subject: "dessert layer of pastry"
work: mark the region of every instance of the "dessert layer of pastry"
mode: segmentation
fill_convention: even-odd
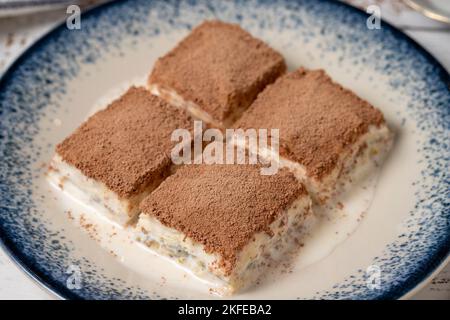
[[[355,164],[360,164],[369,159],[382,159],[391,146],[392,136],[380,111],[358,97],[352,92],[333,82],[331,78],[322,70],[308,71],[302,68],[279,78],[274,84],[268,86],[258,97],[252,105],[234,125],[239,128],[278,128],[280,133],[280,164],[292,170],[305,184],[315,200],[323,202],[335,193],[337,183],[343,176],[354,168]]]
[[[207,21],[198,26],[170,52],[157,61],[149,78],[149,87],[152,92],[159,95],[175,105],[192,110],[203,120],[213,124],[226,126],[234,122],[253,101],[261,90],[286,71],[286,65],[282,56],[262,41],[253,37],[237,25],[216,21]]]
[[[123,226],[129,223],[134,223],[139,212],[139,205],[142,200],[146,196],[161,183],[162,179],[156,179],[143,191],[127,198],[121,197],[110,189],[104,183],[88,177],[75,167],[62,160],[59,155],[55,155],[50,162],[48,177],[53,184],[69,194],[72,197],[84,204],[94,209],[106,218]]]
[[[85,192],[96,202],[101,203],[118,218],[120,222],[134,218],[138,211],[138,201],[153,190],[173,169],[170,153],[174,143],[170,141],[173,130],[181,128],[192,130],[193,126],[192,118],[185,112],[169,105],[143,88],[132,87],[121,97],[113,102],[105,109],[98,112],[91,117],[61,143],[56,146],[56,154],[52,162],[51,167],[60,178],[61,185],[69,181]]]
[[[311,202],[304,188],[293,175],[286,170],[279,171],[276,175],[266,176],[260,174],[259,165],[189,165],[181,168],[166,180],[141,203],[142,212],[136,227],[139,240],[160,253],[170,257],[199,275],[205,274],[219,278],[223,281],[222,293],[231,293],[249,286],[259,278],[270,261],[275,260],[291,249],[303,221],[310,213]]]

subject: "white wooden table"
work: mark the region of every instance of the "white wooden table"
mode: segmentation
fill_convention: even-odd
[[[382,18],[398,27],[430,51],[446,68],[450,71],[450,26],[436,22],[424,17],[410,9],[399,0],[348,0],[346,1],[364,9],[371,4],[380,5]],[[65,9],[55,11],[13,18],[0,18],[0,76],[21,52],[65,17]],[[0,299],[50,299],[55,298],[30,279],[0,250]],[[424,288],[413,297],[416,299],[445,299],[450,300],[450,264]]]

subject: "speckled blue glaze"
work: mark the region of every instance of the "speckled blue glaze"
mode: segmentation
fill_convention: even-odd
[[[383,269],[381,290],[367,290],[364,270],[360,270],[344,281],[323,292],[317,292],[315,298],[362,299],[387,299],[401,297],[423,280],[448,256],[450,249],[450,149],[449,145],[450,127],[450,79],[448,73],[424,50],[400,32],[383,23],[383,29],[367,33],[364,13],[340,3],[331,1],[265,1],[248,1],[220,2],[174,1],[120,1],[101,6],[83,15],[81,31],[70,31],[63,26],[57,28],[25,52],[4,75],[0,83],[0,235],[3,245],[15,260],[30,274],[61,297],[79,299],[120,299],[163,298],[157,293],[130,286],[121,279],[107,277],[94,261],[87,259],[73,260],[74,243],[64,238],[64,230],[54,231],[37,208],[40,200],[33,197],[34,191],[32,181],[39,173],[34,164],[44,149],[33,142],[38,133],[46,129],[39,126],[39,121],[61,107],[58,102],[67,89],[67,83],[78,75],[81,65],[94,63],[109,51],[121,52],[120,43],[123,38],[131,39],[132,43],[144,38],[151,38],[172,28],[189,29],[208,16],[241,23],[246,28],[257,26],[260,30],[278,31],[289,29],[295,30],[296,41],[310,42],[318,31],[323,39],[319,47],[324,52],[337,52],[344,61],[350,59],[356,67],[370,65],[376,72],[388,76],[391,88],[412,97],[406,116],[416,121],[425,138],[416,145],[424,166],[421,176],[414,183],[416,187],[416,207],[409,213],[406,231],[386,247],[383,253],[372,261]],[[65,269],[71,264],[81,265],[85,273],[82,290],[67,290]],[[254,13],[254,6],[266,9],[270,14],[270,19]],[[189,18],[179,14],[180,7],[189,7],[191,14]]]

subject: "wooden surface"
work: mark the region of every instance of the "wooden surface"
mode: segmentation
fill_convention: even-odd
[[[369,5],[374,4],[380,6],[382,18],[401,29],[432,53],[446,68],[450,71],[450,26],[434,21],[422,16],[406,6],[399,0],[346,0],[351,4],[364,9]],[[56,11],[12,18],[0,18],[0,76],[20,53],[59,22],[65,18],[65,10]],[[26,276],[0,249],[0,299],[50,299],[55,298]],[[445,299],[450,300],[450,264],[426,286],[414,295],[413,299]]]

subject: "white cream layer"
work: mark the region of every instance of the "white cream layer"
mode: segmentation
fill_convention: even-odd
[[[153,190],[153,186],[150,186],[140,193],[129,198],[122,198],[116,193],[109,189],[105,184],[85,176],[81,171],[66,162],[57,154],[52,158],[48,175],[50,182],[72,197],[88,206],[95,208],[98,212],[107,218],[123,226],[136,221],[139,210],[139,203]]]

